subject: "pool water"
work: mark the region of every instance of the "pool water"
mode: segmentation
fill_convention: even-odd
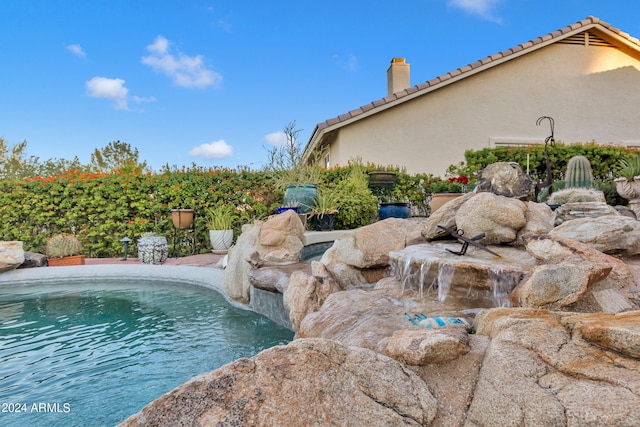
[[[185,285],[135,281],[129,284],[115,283],[59,284],[0,288],[0,426],[85,426],[113,426],[141,409],[148,403],[197,375],[212,370],[241,357],[251,357],[264,349],[291,341],[294,334],[262,316],[230,306],[219,294],[212,290]]]

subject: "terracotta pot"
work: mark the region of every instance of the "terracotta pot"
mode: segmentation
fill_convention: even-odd
[[[85,265],[85,255],[77,255],[75,256],[70,256],[59,258],[48,258],[48,266],[66,266]]]
[[[432,213],[448,202],[454,199],[463,195],[462,193],[437,193],[432,195],[431,203],[429,203],[430,207]]]
[[[190,228],[194,218],[194,209],[171,209],[172,221],[175,228],[180,229],[186,229]]]

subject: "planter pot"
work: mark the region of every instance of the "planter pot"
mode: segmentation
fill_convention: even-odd
[[[190,228],[194,218],[194,209],[172,209],[171,212],[172,221],[175,228],[180,229],[186,229]]]
[[[397,175],[395,172],[385,171],[374,171],[368,173],[368,184],[369,188],[382,189],[393,189],[397,182]]]
[[[298,211],[298,207],[296,206],[294,207],[278,207],[277,210],[278,214],[280,214],[288,210],[292,210],[297,213]]]
[[[382,220],[388,218],[400,218],[405,219],[410,217],[410,209],[408,203],[400,202],[394,203],[382,203],[379,208],[378,215],[379,219]]]
[[[462,193],[437,193],[432,195],[432,198],[429,204],[430,205],[431,213],[435,212],[435,211],[448,202],[454,199],[463,195]]]
[[[163,236],[153,236],[149,237],[143,237],[138,240],[138,257],[141,263],[148,264],[156,264],[154,265],[162,264],[167,260],[168,254],[168,244],[166,238]]]
[[[66,266],[85,265],[85,255],[77,255],[75,256],[70,256],[59,258],[48,258],[48,266]]]
[[[314,227],[316,231],[330,231],[334,229],[335,218],[335,214],[323,214],[325,215],[315,217],[315,227]]]
[[[297,206],[298,208],[297,212],[301,214],[309,214],[315,204],[315,201],[317,197],[317,186],[310,184],[300,184],[298,185],[290,185],[286,188],[284,198],[284,206]]]
[[[631,208],[635,213],[637,218],[640,218],[640,176],[635,176],[633,180],[629,180],[623,177],[617,178],[614,181],[618,194],[622,197],[628,200]]]
[[[212,251],[216,252],[221,251],[227,251],[231,246],[233,242],[233,230],[229,229],[230,230],[209,230],[210,241],[212,246]]]

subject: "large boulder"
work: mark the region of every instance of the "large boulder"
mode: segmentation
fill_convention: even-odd
[[[469,342],[469,334],[464,326],[451,326],[438,329],[418,329],[402,330],[394,332],[387,345],[386,354],[407,365],[425,365],[431,363],[440,363],[452,360],[470,351]]]
[[[479,173],[477,191],[482,192],[490,192],[497,195],[502,196],[519,199],[528,199],[533,187],[533,183],[530,177],[524,173],[521,167],[518,163],[510,162],[497,162],[489,165]]]
[[[557,226],[571,220],[582,218],[596,218],[604,216],[619,215],[616,209],[605,202],[577,202],[573,203],[567,203],[560,206],[554,211],[555,216],[554,225]]]
[[[570,220],[563,223],[552,230],[549,234],[553,236],[557,236],[571,239],[585,244],[601,252],[608,254],[616,254],[628,257],[640,254],[640,221],[618,214],[609,214],[609,215],[592,218],[582,218]]]
[[[520,307],[539,307],[560,309],[574,303],[580,299],[590,286],[607,276],[611,270],[611,266],[583,261],[581,262],[565,262],[558,264],[548,264],[537,267],[531,276],[512,293],[511,297]]]
[[[448,232],[447,232],[437,226],[442,226],[453,229],[456,229],[456,224],[455,217],[457,212],[468,200],[476,195],[476,193],[472,192],[471,193],[467,193],[446,203],[430,215],[424,223],[421,233],[424,238],[429,241],[448,236]]]
[[[290,209],[281,214],[272,216],[262,225],[260,230],[256,249],[258,262],[264,265],[274,265],[291,264],[299,262],[303,246],[305,228],[299,216]]]
[[[550,235],[524,235],[526,250],[534,257],[544,264],[560,265],[559,271],[564,267],[576,263],[587,262],[611,271],[604,277],[595,281],[589,280],[588,288],[576,302],[563,308],[566,310],[588,312],[619,312],[637,309],[640,296],[633,276],[628,266],[622,261],[616,258],[605,254],[582,243],[566,238]],[[522,301],[528,299],[517,289],[515,294],[518,300]],[[534,287],[530,287],[530,291],[537,292]],[[557,281],[552,277],[547,276],[552,281]]]
[[[227,265],[223,281],[223,285],[228,297],[236,301],[246,304],[250,303],[250,293],[252,282],[261,283],[266,279],[251,269],[266,266],[286,266],[300,262],[301,251],[303,247],[304,227],[298,215],[292,211],[286,211],[281,214],[271,216],[266,222],[256,221],[252,224],[244,225],[241,234],[238,238],[236,244],[229,253]],[[277,271],[270,271],[273,278],[280,281],[279,285],[282,289],[286,287],[282,274]]]
[[[38,253],[26,251],[24,253],[24,262],[17,268],[21,269],[42,267],[46,267],[48,264],[48,260],[46,255]]]
[[[290,278],[289,284],[283,296],[283,302],[284,306],[289,312],[290,320],[293,327],[294,331],[298,330],[303,319],[310,313],[317,311],[322,306],[329,295],[333,293],[341,290],[338,285],[332,278],[325,274],[316,276],[299,271],[292,274]],[[314,269],[323,269],[324,265],[319,262],[313,260]]]
[[[347,345],[353,345],[384,353],[388,342],[395,331],[409,328],[411,325],[404,315],[405,312],[418,313],[423,311],[423,307],[419,307],[416,302],[408,299],[400,299],[402,292],[396,289],[378,289],[374,290],[354,289],[333,293],[328,296],[319,310],[307,314],[302,321],[297,332],[300,338],[322,338],[334,340]]]
[[[279,266],[266,266],[259,268],[253,268],[248,271],[248,279],[250,284],[255,288],[278,293],[284,294],[290,282],[291,275],[297,272],[302,272],[311,273],[311,268],[308,262],[300,262],[298,263]]]
[[[23,242],[19,241],[0,241],[0,273],[18,268],[25,260],[25,253],[23,249]]]
[[[252,255],[254,255],[262,223],[257,221],[253,224],[248,224],[244,225],[241,234],[238,238],[235,245],[229,252],[227,264],[223,278],[223,284],[225,292],[230,299],[247,304],[250,302],[250,294],[251,284],[249,278],[249,271],[256,266],[252,262]]]
[[[522,236],[526,234],[548,234],[554,227],[554,213],[548,205],[530,201],[527,204],[527,208],[525,212],[525,218],[526,222],[525,226],[518,231],[517,236],[517,243],[522,246],[524,243]]]
[[[545,310],[523,309],[494,309],[479,314],[476,318],[476,333],[491,338],[468,411],[465,425],[476,426],[539,425],[544,426],[627,426],[640,425],[640,362],[637,351],[640,341],[637,331],[640,315],[637,311],[618,315],[598,314],[554,313]]]
[[[240,359],[209,373],[198,376],[159,398],[122,423],[122,427],[195,425],[254,426],[326,425],[341,426],[429,426],[436,415],[437,402],[427,386],[415,373],[394,360],[366,349],[345,346],[330,340],[313,340],[296,340],[288,345],[270,348],[249,359]]]
[[[456,213],[455,220],[458,229],[464,230],[465,236],[470,237],[485,233],[485,237],[480,242],[486,245],[493,244],[510,243],[516,241],[517,233],[527,224],[526,215],[528,206],[526,202],[513,198],[496,195],[492,193],[479,193],[474,197],[470,198]]]
[[[419,223],[409,219],[389,218],[370,225],[346,232],[342,237],[334,242],[333,246],[326,251],[321,260],[342,288],[346,288],[367,283],[374,283],[386,276],[389,263],[389,252],[402,249],[406,246],[424,242],[424,238],[421,236]]]

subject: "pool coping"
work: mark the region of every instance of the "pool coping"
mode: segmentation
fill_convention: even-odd
[[[224,290],[223,283],[224,270],[214,267],[178,265],[169,266],[142,264],[98,264],[89,265],[62,267],[47,267],[24,269],[17,269],[0,274],[0,286],[27,286],[37,284],[46,284],[64,281],[68,281],[72,283],[105,280],[150,280],[162,282],[175,282],[203,287],[218,292],[231,306],[249,311],[253,311],[250,305],[240,303],[229,298]]]

